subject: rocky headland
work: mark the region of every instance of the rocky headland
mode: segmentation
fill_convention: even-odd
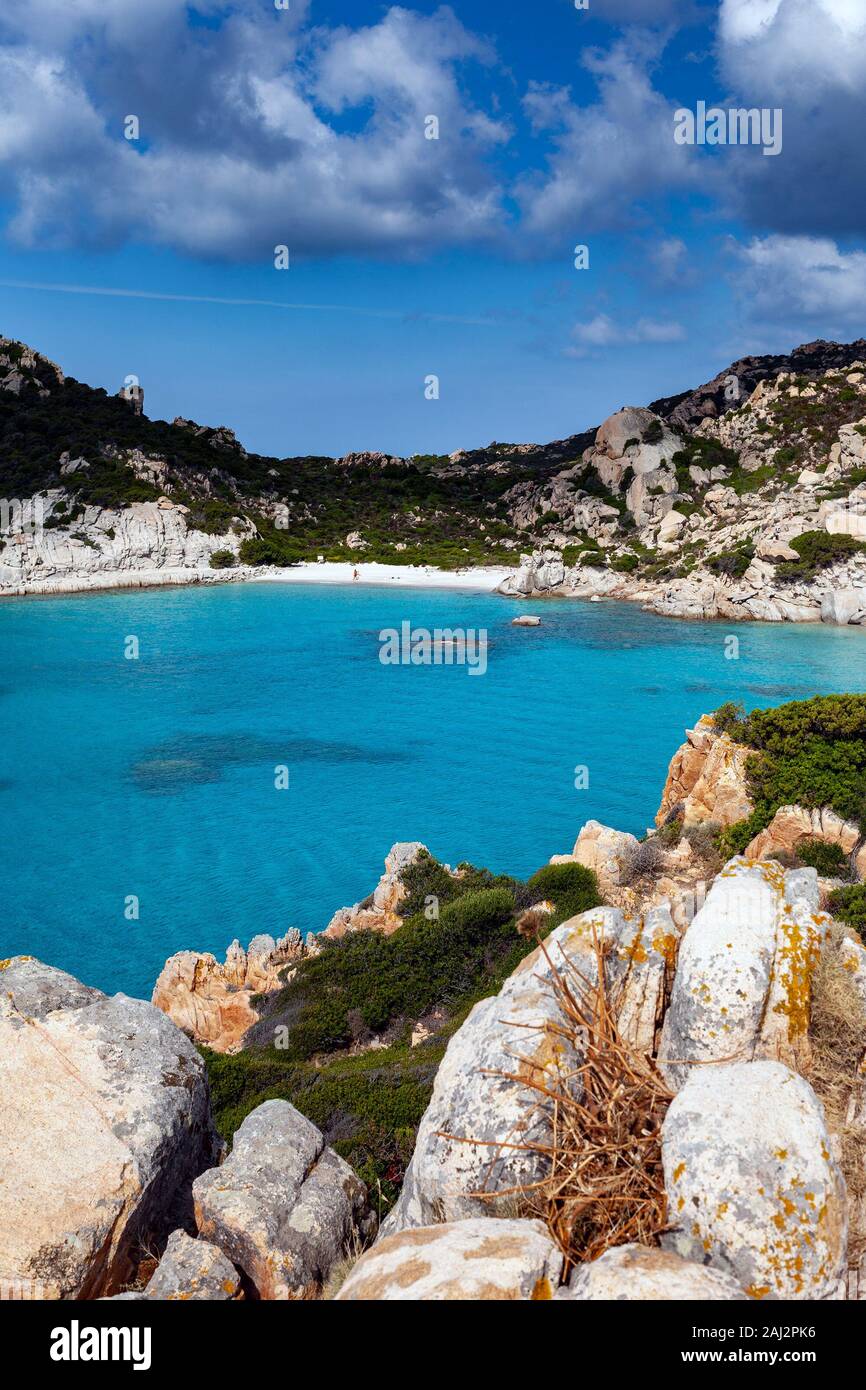
[[[271,458],[248,453],[227,427],[208,428],[179,417],[169,424],[143,415],[143,394],[110,396],[82,385],[26,345],[0,337],[0,446],[3,452],[0,528],[0,596],[252,579],[299,563],[429,565],[451,570],[503,570],[498,592],[506,596],[628,600],[659,614],[696,619],[861,623],[866,612],[866,343],[811,343],[783,356],[744,358],[695,390],[642,407],[624,406],[596,428],[544,445],[491,443],[487,448],[405,458],[368,452],[337,458]]]
[[[0,1275],[26,1298],[349,1300],[837,1300],[866,1298],[866,952],[858,932],[866,920],[865,808],[866,696],[836,696],[745,714],[729,706],[701,719],[672,758],[653,830],[642,839],[592,821],[526,883],[464,865],[442,866],[417,841],[393,847],[371,898],[337,913],[328,930],[303,942],[297,932],[230,947],[225,964],[188,950],[166,962],[151,1003],[105,994],[24,955],[2,963],[0,1002]]]

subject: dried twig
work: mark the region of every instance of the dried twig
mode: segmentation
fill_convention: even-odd
[[[535,1095],[527,1101],[550,1116],[547,1143],[532,1144],[504,1141],[498,1149],[530,1148],[550,1160],[545,1177],[515,1188],[479,1193],[488,1199],[519,1196],[527,1207],[544,1219],[569,1264],[594,1259],[613,1246],[632,1241],[653,1245],[666,1225],[666,1201],[661,1159],[661,1125],[672,1096],[651,1058],[638,1053],[622,1038],[617,1025],[618,1003],[606,980],[603,943],[593,936],[594,978],[587,977],[568,960],[562,969],[555,967],[542,943],[562,1021],[555,1028],[583,1061],[568,1071],[541,1070],[524,1058],[521,1071],[493,1073],[523,1086]]]

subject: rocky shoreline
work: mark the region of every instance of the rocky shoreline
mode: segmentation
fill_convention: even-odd
[[[356,943],[395,940],[418,929],[402,917],[430,855],[417,843],[394,846],[371,898],[337,912],[323,936],[234,943],[224,963],[186,951],[168,960],[150,1003],[102,993],[23,955],[3,962],[0,1007],[0,1275],[33,1298],[430,1300],[775,1299],[796,1301],[866,1299],[866,1076],[866,946],[826,909],[834,877],[790,860],[807,845],[829,846],[858,882],[866,871],[865,835],[830,809],[782,806],[741,854],[713,863],[706,828],[737,830],[754,812],[748,745],[706,715],[671,760],[654,833],[644,840],[589,821],[569,854],[553,856],[547,875],[580,873],[597,883],[605,905],[576,913],[553,928],[490,995],[475,1003],[446,1044],[398,1199],[382,1221],[381,1200],[295,1104],[270,1097],[246,1112],[227,1153],[214,1128],[205,1064],[194,1041],[231,1055],[267,1043],[270,1004],[300,970]],[[550,1166],[572,1162],[551,1128],[553,1103],[580,1111],[581,1086],[594,1085],[618,1057],[640,1090],[652,1087],[660,1125],[637,1138],[645,1155],[647,1188],[663,1220],[654,1238],[597,1238],[590,1257],[576,1255],[538,1195]],[[827,1009],[843,1007],[854,1042],[842,1058],[820,1028]],[[536,932],[555,904],[530,898],[516,932]],[[468,870],[440,868],[441,893]],[[373,1037],[358,1045],[358,1060],[380,1043]]]
[[[564,598],[596,602],[617,600],[632,603],[660,616],[697,621],[822,623],[836,625],[861,625],[866,619],[866,565],[832,567],[814,584],[782,589],[721,581],[708,574],[696,578],[652,583],[617,576],[609,570],[584,566],[567,569],[557,554],[538,552],[521,557],[521,565],[496,590],[507,597],[538,600]]]
[[[106,437],[87,457],[41,445],[39,465],[12,460],[30,495],[0,501],[0,597],[151,586],[246,581],[386,583],[491,589],[506,597],[629,601],[662,616],[699,620],[797,622],[861,625],[866,617],[866,366],[862,344],[809,344],[785,358],[745,359],[697,391],[642,407],[624,406],[593,430],[545,445],[514,444],[408,460],[368,452],[337,459],[267,460],[248,455],[230,431],[177,418],[171,425],[153,421],[66,379],[59,368],[25,346],[0,337],[0,389],[9,415],[21,414],[22,430],[41,439],[47,412],[71,412],[81,438]],[[361,489],[367,497],[366,517],[345,530]],[[428,564],[440,551],[449,569]]]

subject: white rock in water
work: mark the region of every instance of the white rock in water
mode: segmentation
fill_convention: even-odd
[[[540,617],[532,615],[521,615],[512,619],[512,625],[517,626],[533,627],[541,625],[541,621]]]
[[[866,589],[849,587],[841,589],[832,589],[825,594],[821,601],[821,622],[839,625],[861,624],[866,616]]]
[[[836,1298],[846,1266],[847,1223],[845,1182],[834,1156],[820,1103],[806,1080],[776,1061],[701,1068],[695,1072],[670,1105],[662,1130],[662,1152],[670,1220],[679,1224],[662,1243],[686,1259],[704,1262],[733,1276],[751,1297],[804,1300]]]
[[[530,1300],[551,1299],[558,1285],[563,1257],[540,1220],[508,1219],[491,1220],[482,1218],[409,1229],[381,1238],[355,1265],[337,1296],[338,1301],[381,1301]]]
[[[634,1244],[628,1244],[608,1250],[598,1260],[575,1267],[569,1282],[556,1295],[557,1300],[594,1301],[709,1301],[747,1301],[747,1295],[735,1280],[723,1272],[683,1258],[672,1252]]]

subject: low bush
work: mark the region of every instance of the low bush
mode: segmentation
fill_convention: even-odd
[[[532,900],[525,905],[542,900],[550,900],[555,906],[560,921],[600,905],[601,899],[595,874],[591,870],[580,864],[570,863],[544,866],[526,881],[526,896]]]
[[[754,547],[747,545],[734,550],[720,553],[709,558],[706,563],[709,570],[719,576],[731,578],[741,578],[746,572],[754,557]]]
[[[322,1065],[292,1061],[276,1048],[247,1048],[234,1055],[218,1054],[201,1047],[207,1066],[216,1126],[221,1136],[230,1143],[236,1130],[250,1112],[269,1098],[288,1100],[322,1130],[327,1142],[348,1161],[369,1187],[373,1201],[383,1216],[395,1200],[414,1147],[416,1129],[429,1101],[436,1070],[444,1052],[445,1039],[437,1039],[412,1049],[407,1043],[358,1055],[340,1055]]]
[[[268,1098],[287,1099],[312,1120],[368,1185],[383,1215],[396,1197],[447,1040],[477,1000],[496,992],[520,962],[557,922],[600,903],[594,874],[580,865],[545,866],[524,883],[464,863],[454,876],[427,853],[403,876],[410,893],[401,908],[410,913],[392,936],[363,930],[324,944],[319,955],[303,961],[283,990],[262,999],[266,1013],[249,1033],[243,1051],[231,1057],[202,1050],[207,1062],[217,1128],[228,1141],[249,1112]],[[436,1009],[446,1016],[439,1033],[416,1048],[408,1046],[409,1023]],[[519,933],[515,920],[522,908],[545,897],[555,902],[554,914],[539,914],[526,934]],[[354,1054],[345,1051],[352,1042],[382,1032],[391,1045]],[[427,920],[423,910],[436,898],[439,920]],[[287,1046],[274,1046],[279,1026],[285,1026]]]
[[[849,871],[849,859],[839,844],[811,837],[800,842],[796,850],[797,859],[806,866],[815,868],[822,877],[840,877],[847,876]]]
[[[726,733],[734,737],[738,735],[745,713],[742,703],[730,701],[724,703],[715,711],[713,718],[715,730],[720,733]]]
[[[731,733],[737,741],[755,750],[747,765],[747,782],[755,809],[749,817],[721,831],[718,842],[719,852],[727,856],[742,852],[752,838],[769,824],[778,808],[796,803],[810,809],[830,808],[844,819],[866,825],[866,695],[850,694],[817,697],[743,715],[741,708],[729,703],[715,712],[716,727]]]
[[[841,922],[866,938],[866,884],[857,884],[833,890],[829,895],[828,906],[831,913]]]
[[[624,858],[621,881],[626,884],[634,883],[647,876],[657,873],[664,860],[664,845],[661,841],[659,833],[635,844]]]
[[[776,575],[779,580],[785,582],[801,581],[806,582],[812,579],[822,570],[855,554],[866,552],[865,544],[849,535],[832,535],[824,531],[808,531],[788,542],[800,558],[795,561],[781,561],[776,568]]]

